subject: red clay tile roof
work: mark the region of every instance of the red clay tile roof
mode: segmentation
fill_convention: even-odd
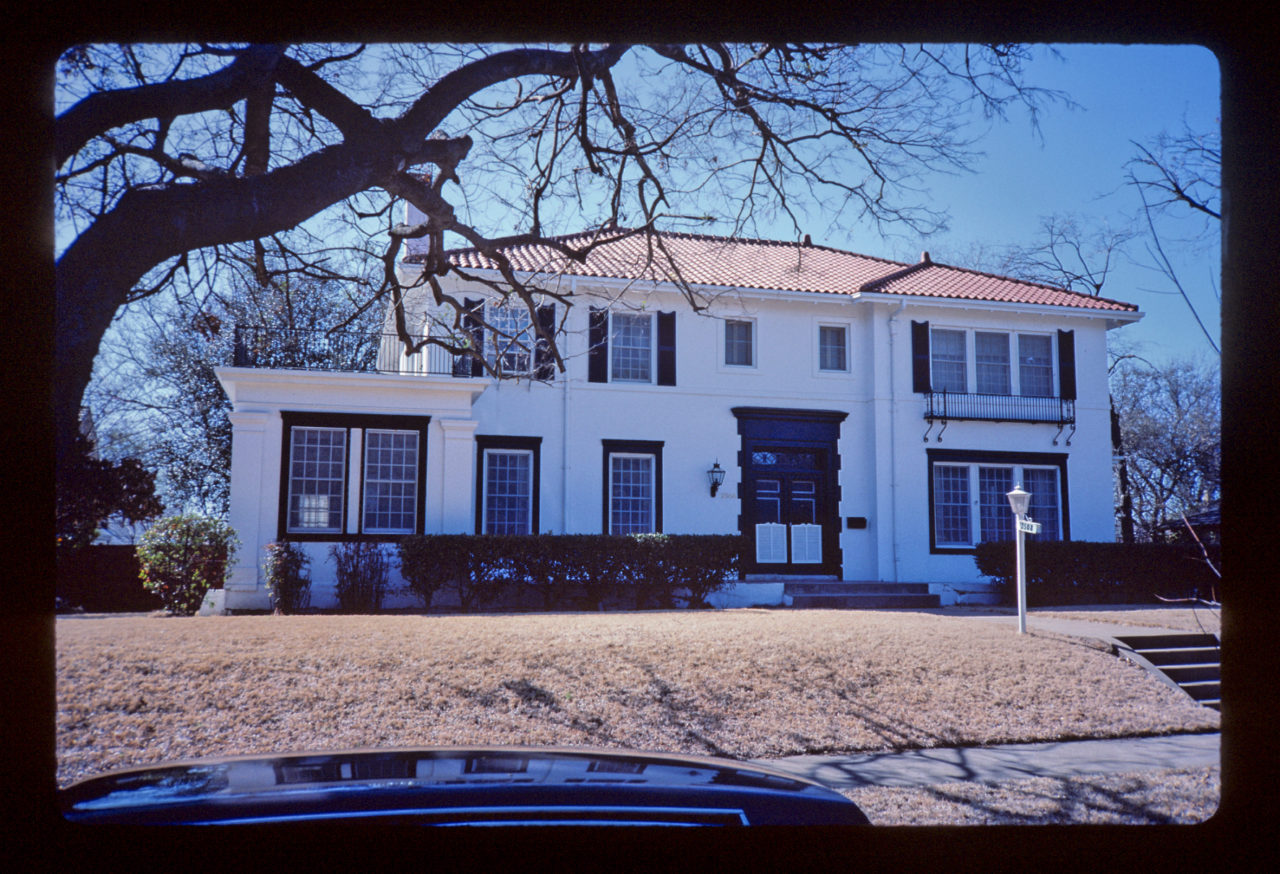
[[[926,261],[909,264],[847,252],[823,246],[671,232],[658,234],[680,275],[688,284],[697,285],[851,295],[859,292],[1062,306],[1091,310],[1137,312],[1134,305],[1039,284]],[[517,271],[638,280],[670,281],[673,268],[655,247],[651,256],[645,236],[638,234],[595,248],[583,264],[569,259],[546,245],[516,245],[505,250]],[[462,269],[493,269],[494,263],[473,248],[449,251],[450,261]],[[554,238],[571,247],[583,246],[591,237],[583,234]],[[408,262],[421,261],[422,255],[410,255]]]

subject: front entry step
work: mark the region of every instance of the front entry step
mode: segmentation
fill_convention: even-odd
[[[940,596],[929,593],[927,583],[898,583],[810,580],[788,581],[784,587],[784,596],[790,597],[792,607],[799,608],[862,609],[928,608],[940,606]]]
[[[1220,654],[1218,638],[1213,634],[1132,635],[1114,638],[1133,656],[1132,660],[1145,664],[1204,706],[1220,711]]]

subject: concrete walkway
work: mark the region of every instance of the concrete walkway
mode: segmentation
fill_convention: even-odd
[[[1141,770],[1202,767],[1220,764],[1220,733],[1208,733],[1150,737],[1050,742],[975,748],[946,748],[856,755],[798,756],[759,762],[840,789],[868,786],[914,787],[956,781],[994,782],[1039,777],[1062,778],[1094,774],[1110,774]],[[1114,636],[1161,634],[1168,630],[1146,626],[1126,626],[1107,622],[1039,617],[1031,613],[1026,621],[1029,633],[1038,630],[1114,644]],[[1000,623],[1016,629],[1017,616],[1004,614],[960,613],[957,618]],[[921,612],[948,614],[947,607]]]
[[[913,787],[957,781],[1002,781],[1042,777],[1061,778],[1095,774],[1110,774],[1141,770],[1202,767],[1219,764],[1220,733],[1024,744],[976,748],[946,748],[870,754],[834,756],[799,756],[758,762],[839,789],[867,786]]]

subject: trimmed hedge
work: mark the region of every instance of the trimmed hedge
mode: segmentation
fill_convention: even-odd
[[[626,536],[600,535],[417,535],[403,538],[399,546],[402,577],[427,609],[438,592],[449,589],[455,592],[462,610],[469,613],[510,593],[531,595],[544,610],[574,609],[706,607],[708,595],[725,587],[736,577],[742,542],[741,535],[654,535]]]
[[[1135,604],[1160,603],[1160,598],[1215,597],[1221,600],[1221,581],[1206,564],[1195,545],[1148,543],[1135,544],[1058,541],[1039,542],[1027,540],[1027,600],[1030,607],[1084,604]],[[1003,604],[1016,604],[1016,551],[1011,541],[980,543],[974,553],[978,571],[992,580]],[[1220,570],[1219,549],[1210,546],[1210,556]]]

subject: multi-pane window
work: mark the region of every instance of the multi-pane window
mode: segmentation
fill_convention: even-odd
[[[284,411],[278,537],[315,541],[340,540],[359,535],[403,535],[422,531],[423,465],[429,418],[422,416],[372,415]]]
[[[532,515],[532,486],[533,452],[524,450],[505,450],[493,449],[484,451],[485,473],[483,503],[483,532],[489,534],[530,534]]]
[[[1037,537],[1042,540],[1059,540],[1060,522],[1058,484],[1058,470],[1049,468],[1028,468],[1022,470],[1023,488],[1031,494],[1028,513],[1031,518],[1042,525],[1041,533]]]
[[[976,391],[981,394],[1011,394],[1009,335],[1003,333],[975,332],[975,343]]]
[[[931,381],[933,390],[964,393],[967,389],[966,333],[958,330],[933,329],[930,336],[931,364]]]
[[[609,534],[637,534],[654,532],[655,475],[654,456],[648,455],[615,453],[609,456]]]
[[[1007,498],[1007,493],[1019,484],[1032,495],[1029,516],[1043,526],[1038,540],[1058,540],[1061,536],[1059,468],[1037,465],[936,462],[932,465],[933,487],[933,521],[935,546],[946,548],[970,547],[979,542],[1011,539],[1014,535],[1014,517]]]
[[[969,492],[969,474],[967,466],[945,465],[934,465],[934,513],[936,542],[940,545],[971,545],[971,524]]]
[[[346,428],[295,427],[291,431],[290,442],[287,525],[289,530],[320,533],[341,531],[346,464]]]
[[[966,393],[971,385],[976,394],[1017,395],[1028,397],[1052,397],[1054,393],[1053,339],[1049,334],[1014,334],[1005,332],[973,331],[934,328],[930,332],[931,388],[935,391]],[[1015,342],[1017,358],[1015,368],[1013,356]],[[973,362],[972,373],[969,368],[970,357]]]
[[[534,336],[528,309],[519,303],[512,302],[501,305],[491,305],[487,307],[486,318],[491,328],[491,342],[487,342],[485,350],[488,362],[504,374],[527,374],[530,370],[530,351],[534,345]]]
[[[737,366],[753,366],[754,362],[753,347],[753,322],[744,320],[726,320],[725,325],[725,364]]]
[[[418,431],[373,430],[365,430],[364,501],[363,530],[369,533],[411,533],[415,530],[417,497]]]
[[[843,326],[830,326],[824,325],[819,327],[819,369],[823,371],[848,371],[847,328]]]
[[[611,317],[612,323],[612,335],[610,345],[611,362],[610,374],[613,381],[652,382],[653,352],[653,320],[651,314],[613,313]]]
[[[1020,394],[1024,396],[1049,397],[1054,394],[1053,379],[1052,338],[1047,335],[1018,334],[1018,356],[1019,364]]]

